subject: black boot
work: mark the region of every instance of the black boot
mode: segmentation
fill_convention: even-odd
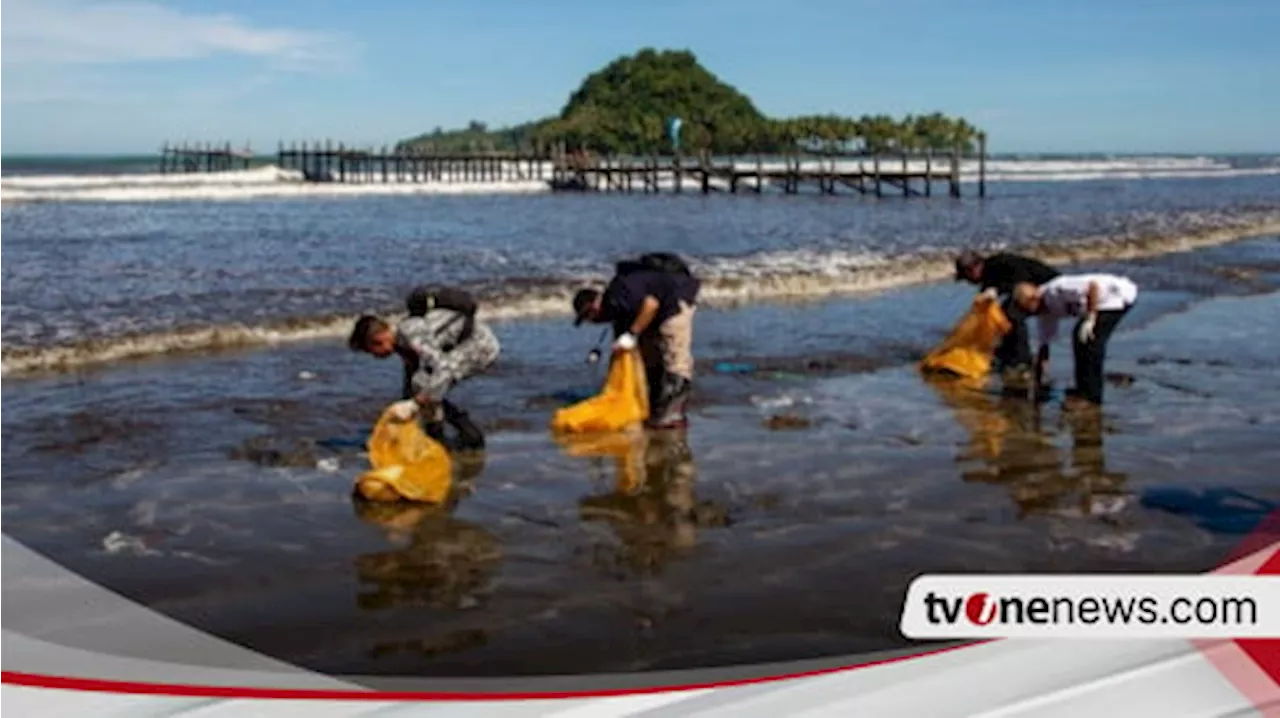
[[[664,429],[673,428],[681,428],[687,424],[686,407],[692,392],[692,381],[683,377],[669,374],[663,378],[657,401],[653,403],[648,424],[650,428]]]
[[[446,441],[445,426],[443,421],[423,421],[422,425],[425,433],[428,437],[448,447]]]
[[[485,440],[483,432],[470,418],[468,413],[447,400],[443,401],[444,419],[458,432],[457,448],[461,450],[472,450],[477,451],[485,448]]]

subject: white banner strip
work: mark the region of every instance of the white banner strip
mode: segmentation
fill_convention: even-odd
[[[1280,638],[1280,576],[1166,575],[1105,574],[1101,575],[923,575],[909,585],[900,626],[903,636],[915,639],[1068,638],[1206,639],[1211,638]]]

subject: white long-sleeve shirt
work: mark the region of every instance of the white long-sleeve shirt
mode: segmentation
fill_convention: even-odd
[[[1038,315],[1040,342],[1047,344],[1056,337],[1060,320],[1067,317],[1081,317],[1086,313],[1090,286],[1096,282],[1099,288],[1096,311],[1120,311],[1128,308],[1136,301],[1138,289],[1135,283],[1124,277],[1106,274],[1085,274],[1081,275],[1062,275],[1041,286],[1041,303]]]

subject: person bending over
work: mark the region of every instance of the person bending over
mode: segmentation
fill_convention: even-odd
[[[1039,286],[1061,275],[1057,270],[1044,263],[1029,257],[1008,253],[998,253],[985,257],[974,251],[968,250],[961,253],[955,262],[955,279],[978,285],[982,292],[993,299],[1003,297],[1002,308],[1012,326],[996,349],[995,358],[1000,370],[1022,370],[1032,367],[1032,358],[1025,314],[1012,299],[1014,287],[1024,282]]]
[[[580,289],[573,298],[576,327],[585,322],[612,324],[615,336],[614,351],[625,351],[639,346],[644,361],[649,387],[651,428],[675,428],[687,425],[686,406],[692,391],[694,364],[692,353],[693,322],[700,283],[677,256],[662,253],[643,255],[639,260],[619,262],[615,275],[603,292],[595,289]]]
[[[404,369],[401,398],[394,409],[403,421],[422,415],[426,434],[444,443],[444,424],[446,420],[458,433],[457,449],[479,449],[484,447],[484,435],[466,413],[446,398],[449,391],[459,383],[488,369],[500,355],[499,342],[489,326],[475,319],[477,304],[468,292],[452,288],[417,288],[406,299],[407,317],[394,327],[379,317],[365,314],[356,321],[348,341],[350,348],[382,359],[396,353],[402,360]]]
[[[1041,344],[1035,367],[1036,375],[1041,376],[1047,372],[1049,357],[1049,344],[1056,335],[1060,320],[1069,317],[1078,317],[1073,336],[1075,388],[1067,392],[1067,407],[1083,403],[1102,405],[1104,389],[1104,365],[1107,344],[1116,327],[1136,301],[1139,290],[1135,283],[1124,277],[1105,274],[1061,275],[1039,287],[1027,282],[1017,284],[1014,293],[1015,302],[1029,315],[1038,316]]]

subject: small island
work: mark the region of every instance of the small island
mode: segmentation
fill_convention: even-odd
[[[936,112],[897,119],[883,114],[848,117],[832,114],[782,118],[766,117],[746,94],[724,82],[700,64],[691,51],[646,49],[617,59],[585,78],[557,115],[498,129],[474,120],[466,128],[446,131],[442,128],[377,149],[352,147],[329,140],[278,145],[274,169],[310,183],[383,183],[469,186],[468,191],[553,190],[657,193],[690,189],[704,194],[775,191],[798,195],[807,187],[829,196],[843,191],[866,195],[933,196],[935,183],[944,183],[951,198],[961,196],[962,166],[976,173],[978,197],[986,197],[986,134],[966,121]],[[166,145],[162,151],[161,171],[229,171],[238,156],[229,145]]]
[[[894,118],[883,114],[846,117],[831,114],[778,119],[765,116],[745,93],[722,81],[701,65],[692,52],[648,49],[619,58],[586,77],[557,116],[493,130],[481,121],[472,121],[466,129],[434,131],[399,142],[398,152],[434,154],[479,153],[545,153],[555,146],[602,155],[642,156],[668,155],[678,151],[696,155],[781,154],[807,150],[856,154],[947,152],[972,153],[983,134],[966,120],[937,113]],[[679,120],[673,134],[672,119]]]

